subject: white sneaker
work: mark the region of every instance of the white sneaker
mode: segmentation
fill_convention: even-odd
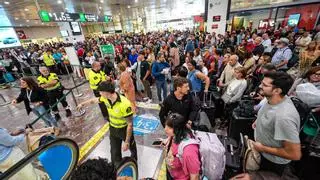
[[[148,103],[152,103],[152,99],[149,99],[145,102]]]
[[[143,101],[148,101],[150,99],[148,97],[144,97],[143,99],[142,97]]]

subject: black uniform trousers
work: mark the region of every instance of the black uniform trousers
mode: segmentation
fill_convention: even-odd
[[[109,120],[109,118],[108,111],[106,106],[103,102],[99,102],[98,104],[104,119],[105,120]],[[93,90],[95,97],[99,97],[101,96],[99,92],[100,91],[94,90]]]
[[[115,165],[119,165],[122,159],[122,141],[124,141],[126,140],[127,130],[127,126],[122,128],[115,128],[111,126],[110,127],[110,137],[109,135],[110,140],[111,156],[111,160]],[[135,159],[137,162],[137,150],[136,143],[134,139],[134,135],[132,134],[130,141],[129,148],[131,153],[131,157]]]
[[[56,89],[47,91],[48,96],[49,100],[49,103],[52,108],[53,113],[54,112],[58,112],[59,111],[57,105],[53,106],[56,102],[64,96],[63,92],[63,88],[58,88]],[[60,102],[65,109],[68,105],[67,100],[66,102],[66,98],[63,98]]]

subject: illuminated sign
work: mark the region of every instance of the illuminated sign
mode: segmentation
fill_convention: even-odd
[[[263,19],[265,20],[260,20],[259,24],[258,29],[267,29],[271,27],[274,27],[275,23],[273,19]]]
[[[39,13],[40,18],[42,22],[107,22],[105,23],[111,22],[113,21],[113,17],[110,15],[100,16],[94,15],[96,14],[77,13],[58,12],[48,12],[44,10],[40,10]]]

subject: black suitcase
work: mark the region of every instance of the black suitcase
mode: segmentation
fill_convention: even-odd
[[[225,147],[226,165],[224,176],[223,180],[224,179],[229,179],[234,176],[241,173],[242,171],[242,166],[241,162],[244,154],[245,148],[244,146],[242,134],[239,134],[240,137],[238,138],[241,139],[238,144],[235,139],[234,139],[227,136],[218,135],[218,137],[221,142],[224,146]]]
[[[240,117],[237,112],[233,111],[231,120],[230,121],[228,132],[228,136],[235,139],[238,142],[240,140],[239,135],[241,133],[246,135],[250,138],[248,139],[254,139],[254,131],[252,128],[252,124],[256,119],[256,117]]]
[[[203,97],[203,99],[201,103],[201,108],[207,115],[210,121],[211,127],[215,127],[215,116],[216,108],[215,104],[213,100],[213,96],[211,92],[208,92],[208,94],[205,93]]]

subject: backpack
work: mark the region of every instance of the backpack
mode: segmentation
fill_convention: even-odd
[[[298,62],[299,61],[299,57],[296,53],[292,52],[292,56],[288,61],[287,67],[290,68],[294,67]],[[284,50],[283,53],[284,55],[284,52],[288,49],[292,50],[289,48],[288,48]]]
[[[255,103],[255,101],[251,99],[241,99],[239,103],[238,108],[237,106],[234,110],[234,112],[241,117],[254,117],[255,115],[254,107]]]
[[[177,156],[180,160],[181,164],[183,161],[183,151],[185,147],[192,144],[196,144],[199,145],[199,149],[201,164],[201,179],[206,178],[210,180],[213,180],[222,179],[224,172],[226,162],[225,153],[225,149],[223,145],[218,138],[216,134],[212,133],[198,131],[193,133],[196,135],[194,139],[191,138],[186,140],[181,141],[181,142],[178,147],[178,152]]]
[[[290,98],[299,114],[300,118],[300,126],[302,127],[306,121],[311,111],[311,110],[308,105],[299,99],[300,98],[294,97],[290,97]]]

